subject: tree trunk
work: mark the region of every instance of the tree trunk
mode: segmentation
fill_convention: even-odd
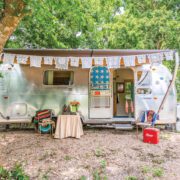
[[[5,7],[3,16],[0,20],[0,53],[2,52],[5,45],[7,41],[17,27],[20,21],[21,21],[25,14],[24,15],[23,11],[25,7],[25,2],[24,4],[23,0],[4,0],[4,3]]]

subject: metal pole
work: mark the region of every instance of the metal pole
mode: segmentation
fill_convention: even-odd
[[[160,111],[161,111],[164,104],[166,100],[172,86],[175,82],[175,81],[177,74],[179,66],[179,56],[178,52],[175,52],[175,68],[173,73],[172,80],[171,80],[167,90],[163,99],[161,103],[157,112],[158,115]]]

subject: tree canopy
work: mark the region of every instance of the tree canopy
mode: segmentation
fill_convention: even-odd
[[[32,14],[25,17],[5,47],[23,47],[46,48],[129,48],[152,49],[164,49],[168,48],[175,49],[180,49],[180,22],[179,24],[180,17],[178,0],[128,0],[124,1],[118,0],[42,0],[35,4],[31,3],[30,6],[32,10]]]

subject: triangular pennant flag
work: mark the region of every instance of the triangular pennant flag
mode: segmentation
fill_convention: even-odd
[[[124,63],[125,67],[135,66],[135,56],[123,56]]]
[[[42,57],[40,56],[30,56],[30,67],[41,67],[41,65]]]
[[[70,57],[70,65],[74,67],[79,67],[79,57]]]
[[[28,56],[24,55],[16,55],[17,63],[20,64],[26,64],[28,59]]]
[[[52,65],[53,63],[53,57],[49,56],[45,56],[44,59],[44,64],[48,65]]]
[[[3,62],[5,64],[13,64],[14,62],[15,55],[14,54],[10,54],[4,53]]]
[[[83,57],[81,58],[82,64],[82,68],[91,68],[92,66],[92,57]]]
[[[56,66],[55,67],[59,69],[62,69],[67,70],[68,68],[69,58],[67,57],[55,57],[55,62]]]
[[[164,52],[165,58],[165,59],[169,61],[169,60],[173,60],[173,51],[168,51],[170,52]]]
[[[110,68],[120,68],[120,57],[107,57],[106,59],[107,67]]]
[[[94,59],[95,65],[103,65],[103,62],[104,58],[102,57],[93,57]]]

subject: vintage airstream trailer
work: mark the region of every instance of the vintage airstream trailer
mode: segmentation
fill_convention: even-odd
[[[161,62],[148,60],[148,55],[169,52],[168,50],[91,50],[43,50],[21,49],[4,49],[4,53],[14,55],[13,62],[6,61],[7,56],[2,57],[3,64],[1,65],[0,92],[0,123],[8,124],[15,123],[26,123],[31,122],[37,110],[46,109],[53,109],[56,117],[62,113],[63,106],[71,101],[75,100],[80,102],[79,110],[81,113],[83,122],[86,124],[106,126],[114,128],[131,128],[133,123],[138,119],[143,111],[148,110],[153,110],[159,113],[159,120],[155,123],[164,124],[176,123],[176,92],[174,82],[178,65],[179,56],[174,50],[173,54],[176,59],[176,67],[173,76],[170,72]],[[55,57],[66,57],[73,60],[73,56],[79,58],[77,67],[72,67],[69,61],[68,69],[64,70],[55,68]],[[120,67],[108,68],[107,63],[103,58],[103,65],[95,65],[95,61],[93,57],[119,57]],[[38,67],[30,67],[30,61],[37,56],[43,58]],[[82,68],[82,58],[87,58],[87,61],[92,58],[92,68]],[[26,62],[21,64],[17,62],[17,57],[21,55],[29,56]],[[45,64],[43,57],[54,57],[52,65]],[[135,58],[134,62],[126,61],[131,64],[125,64],[125,58],[130,56]],[[138,61],[137,56],[146,58],[140,64]],[[128,126],[124,125],[125,122]]]

